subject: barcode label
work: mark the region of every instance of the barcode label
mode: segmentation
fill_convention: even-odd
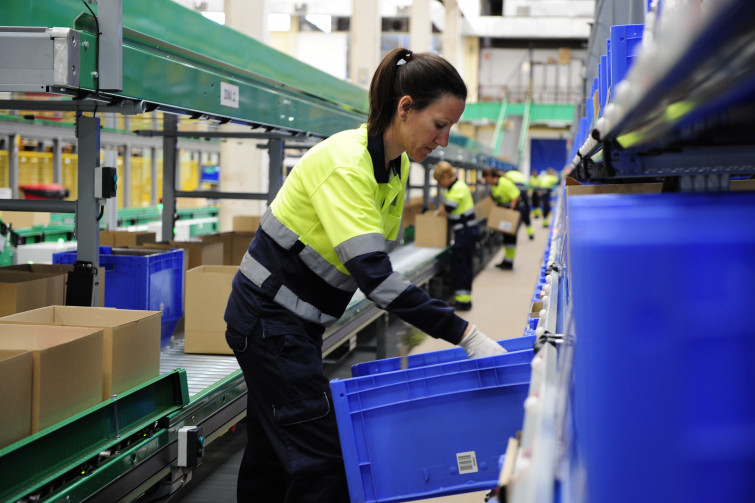
[[[478,468],[475,451],[456,453],[459,474],[473,473],[478,472]]]
[[[498,227],[500,231],[511,231],[513,226],[511,222],[507,221],[503,221],[499,222]]]

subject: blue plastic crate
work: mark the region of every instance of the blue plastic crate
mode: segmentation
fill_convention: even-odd
[[[506,354],[356,378],[330,381],[349,488],[351,502],[397,502],[491,489],[497,486],[499,457],[506,452],[508,438],[522,428],[524,414],[523,405],[528,393],[531,370],[530,364],[506,365]]]
[[[411,354],[406,357],[406,364],[409,369],[467,359],[467,354],[463,348],[458,347],[448,349],[423,353]],[[352,376],[357,377],[402,370],[402,357],[394,357],[355,364],[351,368]],[[527,350],[532,350],[535,342],[534,338],[521,337],[497,341],[500,345],[512,354]],[[516,363],[522,363],[530,360],[521,360]],[[523,355],[518,355],[511,358],[519,358]]]
[[[637,46],[640,45],[644,28],[644,24],[634,24],[630,25],[615,25],[610,28],[611,57],[610,66],[610,85],[614,86],[626,76],[626,74],[633,63]]]
[[[755,269],[751,266],[755,253],[755,193],[597,195],[569,200],[569,252],[576,341],[574,353],[572,416],[565,424],[574,424],[578,467],[583,473],[591,501],[660,503],[664,502],[755,501],[755,402],[752,397],[755,384],[755,330],[748,314],[755,305]]]
[[[99,258],[100,266],[106,270],[104,306],[125,309],[148,310],[161,311],[161,347],[166,346],[183,314],[184,270],[184,249],[177,249],[166,251],[158,250],[121,249],[101,246]],[[78,256],[76,251],[53,253],[53,264],[73,264]]]

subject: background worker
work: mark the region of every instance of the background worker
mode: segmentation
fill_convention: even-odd
[[[541,172],[538,178],[538,188],[543,217],[543,227],[548,227],[549,223],[548,219],[550,214],[550,199],[552,190],[559,182],[559,178],[555,171],[552,167],[548,167],[545,172]]]
[[[524,174],[517,169],[512,169],[505,172],[505,176],[515,183],[515,184],[520,191],[521,205],[521,219],[525,226],[526,231],[530,240],[534,240],[534,228],[531,223],[530,214],[531,208],[528,195],[528,184]]]
[[[499,206],[519,211],[521,213],[524,208],[520,191],[514,183],[508,178],[504,176],[496,169],[488,167],[482,171],[483,178],[486,184],[491,185],[491,196],[495,203]],[[522,222],[522,218],[520,218],[517,227],[512,234],[505,233],[503,237],[504,251],[503,261],[495,266],[505,270],[513,269],[513,264],[516,253],[517,237],[518,229]]]
[[[323,332],[340,318],[358,288],[377,305],[432,336],[462,346],[470,357],[488,356],[506,351],[453,311],[452,306],[430,297],[393,268],[387,251],[398,236],[411,158],[420,163],[439,145],[447,146],[452,125],[457,123],[464,109],[467,92],[465,84],[451,63],[432,53],[414,54],[405,48],[389,51],[378,67],[370,85],[368,122],[357,129],[339,132],[314,146],[298,161],[267,210],[235,276],[225,314],[226,339],[242,369],[247,388],[247,418],[248,440],[239,471],[237,494],[238,502],[293,503],[347,503],[349,496],[329,382],[322,370]]]
[[[446,189],[442,205],[437,212],[442,215],[447,215],[449,224],[454,234],[453,242],[451,250],[451,267],[454,292],[454,306],[457,311],[469,311],[472,307],[472,297],[471,293],[474,276],[473,261],[476,244],[480,236],[480,231],[474,208],[474,202],[469,188],[463,180],[458,179],[456,170],[448,161],[441,161],[435,165],[433,176],[440,186]]]
[[[541,201],[541,197],[539,189],[539,172],[533,169],[530,173],[529,183],[531,190],[531,211],[533,219],[538,219],[542,216]]]

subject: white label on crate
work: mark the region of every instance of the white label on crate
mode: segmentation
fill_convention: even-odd
[[[508,232],[512,231],[512,223],[508,221],[500,221],[498,224],[498,230]]]
[[[475,451],[466,452],[458,453],[456,455],[459,474],[474,473],[478,472],[478,468]]]
[[[235,108],[239,108],[239,87],[234,85],[223,82],[221,82],[221,90],[220,101],[221,105],[227,106]]]

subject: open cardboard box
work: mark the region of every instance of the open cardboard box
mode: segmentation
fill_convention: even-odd
[[[7,323],[31,325],[48,325],[72,327],[83,327],[103,329],[103,336],[101,366],[102,399],[104,400],[158,376],[160,361],[161,312],[155,311],[57,305],[28,311],[0,318],[0,323]]]
[[[103,369],[103,330],[95,328],[0,323],[0,350],[26,350],[32,353],[33,363],[31,433],[35,433],[97,404],[102,401]]]
[[[0,399],[4,410],[0,416],[0,449],[31,434],[33,362],[32,352],[28,350],[8,350],[0,349]]]

